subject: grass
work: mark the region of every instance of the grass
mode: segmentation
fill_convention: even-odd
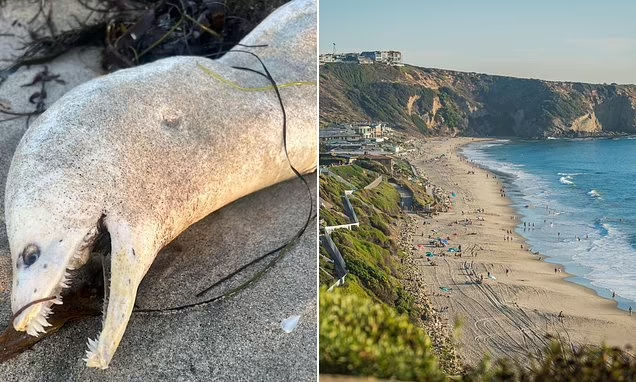
[[[386,182],[382,182],[378,187],[370,190],[363,190],[356,193],[355,197],[367,204],[375,207],[381,211],[394,218],[398,216],[401,212],[400,205],[399,207],[400,197],[399,192],[392,186]]]
[[[319,218],[324,220],[327,226],[331,226],[344,225],[349,223],[348,217],[342,212],[337,211],[324,208],[320,208],[319,214]]]
[[[346,166],[339,166],[330,168],[330,171],[340,176],[345,179],[351,183],[359,189],[363,188],[376,179],[378,175],[374,172],[361,167],[356,165],[350,165]]]
[[[320,198],[340,208],[340,211],[344,213],[341,197],[343,195],[346,188],[342,183],[330,176],[324,175],[320,175],[319,180],[319,186]]]

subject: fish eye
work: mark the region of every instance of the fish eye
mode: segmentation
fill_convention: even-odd
[[[22,260],[26,267],[28,267],[33,264],[37,261],[40,255],[40,251],[38,247],[33,244],[29,244],[24,250],[22,254]]]

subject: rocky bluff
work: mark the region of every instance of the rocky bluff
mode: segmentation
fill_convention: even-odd
[[[426,135],[505,136],[530,138],[598,136],[636,133],[636,85],[594,84],[547,81],[407,66],[397,67],[378,64],[368,65],[332,63],[320,66],[320,122],[383,121],[407,130],[418,131]]]

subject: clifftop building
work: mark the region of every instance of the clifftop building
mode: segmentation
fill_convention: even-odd
[[[366,57],[376,63],[382,63],[392,65],[402,65],[402,56],[401,52],[397,51],[367,51],[359,53],[361,57]]]
[[[383,64],[395,66],[403,66],[401,52],[397,51],[365,51],[365,52],[358,53],[321,54],[319,57],[320,64],[338,62],[342,63],[363,64]]]

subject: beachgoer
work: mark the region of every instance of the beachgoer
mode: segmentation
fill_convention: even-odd
[[[632,308],[630,305],[629,310],[629,314],[631,317],[632,313]]]
[[[612,298],[614,299],[616,295],[614,291],[612,294]]]
[[[509,273],[509,269],[506,269],[506,275],[507,277]]]
[[[521,249],[523,249],[523,244],[521,244]]]
[[[554,270],[556,275],[558,271],[556,267]]]

